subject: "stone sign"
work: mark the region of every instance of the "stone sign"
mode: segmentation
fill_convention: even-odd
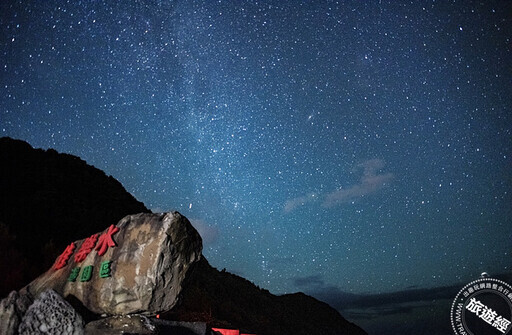
[[[53,267],[24,288],[31,296],[36,297],[45,290],[52,289],[64,297],[77,299],[88,309],[94,313],[112,315],[123,315],[136,313],[155,314],[170,310],[177,302],[188,269],[201,258],[202,244],[200,236],[187,219],[178,212],[171,212],[162,214],[139,214],[125,217],[116,225],[112,225],[105,231],[81,240],[70,243],[56,261]]]

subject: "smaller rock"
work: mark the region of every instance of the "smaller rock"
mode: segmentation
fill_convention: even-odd
[[[84,335],[84,323],[80,315],[76,313],[72,306],[54,291],[50,289],[41,294],[28,309],[21,322],[18,329],[20,335],[47,334],[80,335]]]
[[[32,304],[32,300],[26,295],[20,294],[16,291],[12,291],[7,298],[3,299],[0,303],[0,334],[9,335],[16,335],[20,323],[29,306]]]

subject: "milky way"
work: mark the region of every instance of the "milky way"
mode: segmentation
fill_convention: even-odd
[[[509,1],[339,1],[30,1],[1,1],[0,135],[26,140],[36,148],[51,148],[78,156],[119,180],[128,191],[154,211],[177,210],[192,220],[204,236],[204,254],[213,266],[239,274],[274,293],[333,289],[356,293],[390,292],[413,287],[435,287],[473,280],[484,270],[492,274],[509,272],[512,248],[511,65],[512,8]]]

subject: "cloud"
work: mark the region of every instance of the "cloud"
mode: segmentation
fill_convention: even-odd
[[[361,197],[377,192],[391,182],[394,177],[393,173],[378,174],[379,170],[385,166],[385,162],[380,159],[372,159],[359,164],[358,167],[363,167],[363,174],[359,183],[345,189],[341,188],[326,195],[322,205],[325,207],[332,207],[344,203],[349,202]]]
[[[291,199],[286,201],[284,208],[285,213],[288,213],[292,211],[298,207],[303,206],[308,203],[315,202],[318,198],[317,194],[313,193],[310,193],[310,194],[303,196]]]
[[[385,167],[385,161],[381,159],[370,159],[356,166],[356,168],[362,169],[362,175],[359,182],[347,188],[341,188],[325,195],[314,193],[294,198],[286,201],[284,207],[284,212],[289,213],[300,207],[318,200],[322,200],[322,206],[328,208],[345,203],[353,201],[357,199],[377,192],[391,182],[394,177],[393,173],[387,173],[379,174],[379,171]]]
[[[198,232],[202,238],[203,242],[205,246],[213,244],[218,240],[219,235],[219,231],[217,227],[209,225],[204,221],[200,219],[190,219],[191,223]]]

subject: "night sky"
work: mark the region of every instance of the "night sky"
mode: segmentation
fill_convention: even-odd
[[[429,288],[472,281],[485,271],[492,275],[511,271],[512,235],[512,56],[512,1],[186,1],[1,1],[0,69],[0,135],[25,140],[35,147],[76,155],[120,181],[128,191],[153,211],[177,210],[193,221],[204,237],[204,254],[213,266],[235,273],[274,293],[329,289],[359,294],[391,292],[412,288]]]

